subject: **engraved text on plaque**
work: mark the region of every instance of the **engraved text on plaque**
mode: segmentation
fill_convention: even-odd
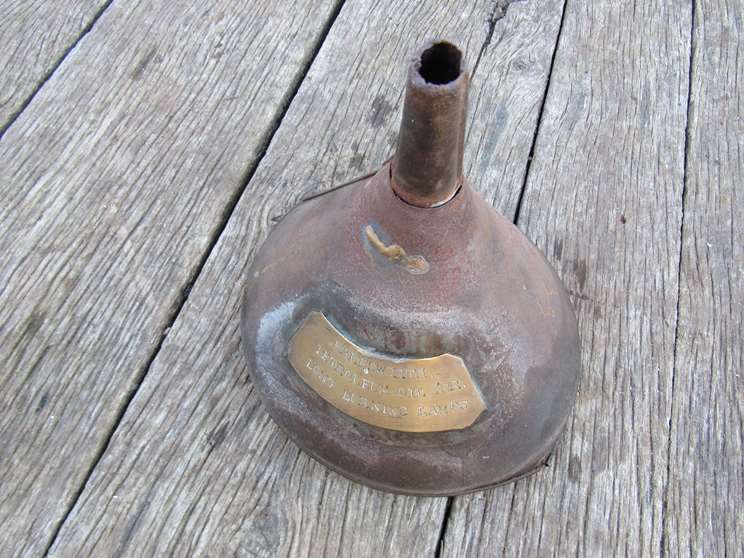
[[[449,353],[427,358],[394,358],[364,350],[345,337],[319,312],[312,311],[289,342],[289,362],[307,384],[323,398],[341,411],[361,421],[378,427],[407,432],[431,432],[461,429],[470,426],[486,407],[482,397],[462,359]]]

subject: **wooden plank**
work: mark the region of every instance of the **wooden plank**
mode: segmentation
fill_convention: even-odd
[[[553,0],[541,2],[502,1],[493,2],[493,10],[489,19],[491,30],[483,54],[479,59],[470,96],[470,116],[466,140],[465,171],[472,183],[496,209],[509,218],[514,218],[522,192],[540,112],[546,92],[552,56],[556,45],[565,0]]]
[[[245,178],[314,53],[335,7],[334,1],[254,2],[237,11],[229,1],[113,4],[0,140],[0,410],[0,485],[0,555],[33,555],[43,551],[79,492],[172,320],[222,225],[223,216],[245,185]]]
[[[701,556],[744,556],[744,395],[744,194],[741,189],[744,173],[741,99],[744,95],[744,41],[741,37],[744,9],[741,3],[722,0],[697,1],[694,20],[692,79],[684,217],[674,398],[672,404],[671,443],[664,552],[671,556],[686,554]]]
[[[602,0],[594,2],[568,2],[536,148],[518,221],[519,226],[544,250],[572,294],[580,322],[583,368],[576,408],[548,468],[539,474],[487,492],[455,499],[445,534],[445,556],[653,556],[660,552],[666,510],[663,504],[666,481],[674,356],[691,21],[689,7],[672,2],[636,3],[632,9],[620,3]]]
[[[261,164],[196,283],[183,310],[55,544],[51,555],[130,554],[301,556],[398,556],[433,555],[437,545],[447,499],[393,496],[346,481],[296,449],[265,415],[250,384],[239,344],[239,292],[254,251],[270,230],[272,217],[280,216],[306,193],[332,187],[386,160],[396,142],[406,61],[413,48],[435,33],[451,37],[468,50],[471,62],[489,37],[490,0],[465,8],[457,1],[408,3],[350,0],[343,8]],[[503,168],[489,167],[480,184],[491,198],[516,200],[533,137],[521,128],[534,129],[560,18],[561,1],[513,4],[506,17],[493,26],[492,48],[486,49],[475,80],[472,105],[476,111],[470,133],[469,165],[475,169],[483,157],[521,157],[510,178],[498,179]],[[501,68],[501,76],[489,75],[490,68]]]
[[[0,134],[59,63],[68,51],[95,21],[108,2],[104,0],[84,0],[76,2],[50,2],[46,0],[1,0],[0,5],[0,43],[3,47],[0,51]]]

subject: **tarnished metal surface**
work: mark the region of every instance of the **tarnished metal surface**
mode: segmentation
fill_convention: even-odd
[[[398,358],[364,349],[345,337],[319,312],[315,311],[308,316],[290,341],[288,358],[294,369],[323,398],[339,410],[367,424],[404,432],[432,432],[461,429],[471,425],[485,408],[484,402],[461,358],[448,354],[425,358]]]
[[[463,66],[462,54],[455,46],[447,42],[426,44],[415,57],[409,69],[402,121],[397,150],[392,165],[392,185],[395,192],[408,203],[421,207],[431,207],[445,203],[455,195],[463,180],[462,165],[466,124],[469,77]]]
[[[540,467],[556,442],[575,400],[579,369],[579,343],[575,318],[565,289],[540,252],[513,224],[498,214],[463,180],[449,201],[420,208],[393,189],[391,163],[387,163],[372,177],[301,204],[279,223],[255,259],[248,275],[242,314],[243,341],[253,380],[268,412],[299,446],[342,474],[375,487],[405,493],[437,495],[463,493],[514,479]],[[425,359],[448,354],[460,357],[485,407],[468,427],[432,432],[404,432],[358,419],[297,371],[290,362],[293,339],[314,312],[327,317],[342,338],[364,351],[394,359]],[[446,164],[441,176],[459,176],[461,152],[455,163]],[[426,190],[407,180],[406,193],[426,196]],[[449,196],[448,190],[434,189],[432,200]],[[462,136],[464,121],[447,133]],[[426,141],[417,141],[417,149],[426,151]],[[407,134],[404,117],[402,136]]]

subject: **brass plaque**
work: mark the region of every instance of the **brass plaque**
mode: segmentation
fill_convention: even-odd
[[[470,426],[486,407],[482,397],[462,359],[449,353],[429,358],[394,358],[367,351],[346,338],[319,312],[312,312],[291,339],[289,345],[289,361],[305,382],[323,398],[341,411],[361,421],[378,427],[407,432],[432,432],[462,429]]]

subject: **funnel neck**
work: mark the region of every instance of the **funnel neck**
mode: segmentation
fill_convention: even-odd
[[[392,163],[392,187],[396,194],[409,204],[420,207],[433,207],[444,204],[456,194],[463,181],[463,157],[469,78],[460,49],[446,41],[429,42],[415,55],[408,72],[403,114],[396,153]]]

